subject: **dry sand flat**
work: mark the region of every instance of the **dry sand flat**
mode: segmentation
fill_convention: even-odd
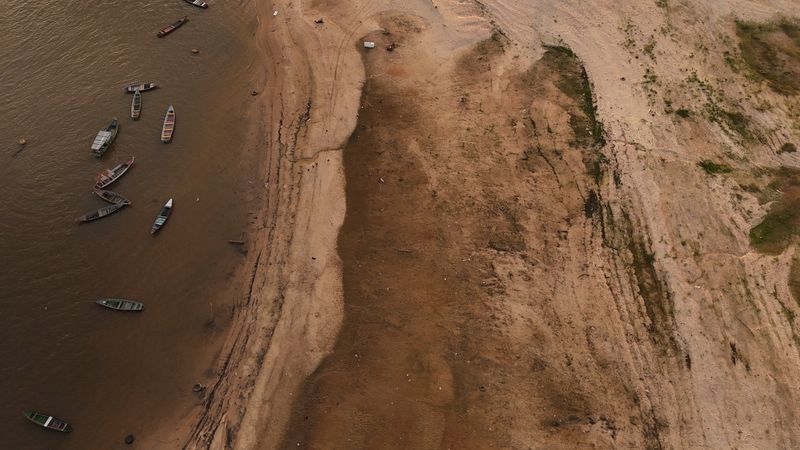
[[[787,142],[799,143],[796,94],[777,92],[748,68],[739,48],[735,20],[763,21],[800,16],[797,3],[734,1],[419,1],[362,1],[274,1],[278,16],[262,10],[259,36],[268,58],[265,145],[271,151],[260,258],[256,256],[252,299],[239,319],[241,326],[188,448],[240,448],[797,448],[800,444],[797,421],[798,357],[795,317],[800,310],[788,284],[794,245],[781,245],[775,257],[755,250],[747,237],[770,209],[772,169],[798,166],[797,154],[784,150]],[[795,35],[788,29],[764,38],[790,49]],[[373,51],[360,49],[363,38],[378,43]]]

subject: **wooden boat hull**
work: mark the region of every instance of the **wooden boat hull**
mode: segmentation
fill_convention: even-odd
[[[139,312],[143,310],[144,306],[142,303],[124,299],[104,298],[106,299],[100,299],[96,301],[97,304],[104,307],[115,310],[127,312]]]
[[[187,22],[189,21],[188,16],[184,16],[184,17],[160,30],[157,34],[159,38],[163,37],[173,32],[179,28]]]
[[[75,220],[82,223],[94,221],[108,216],[124,208],[128,204],[122,203],[116,203],[85,214],[77,219]]]
[[[140,117],[142,102],[142,94],[138,89],[134,94],[132,101],[131,108],[131,118],[135,120]]]
[[[208,8],[208,4],[206,2],[198,0],[184,0],[185,2],[190,4],[199,8],[206,9]]]
[[[174,133],[175,123],[176,119],[175,110],[171,104],[168,109],[162,126],[161,141],[163,143],[167,143],[171,141]]]
[[[142,92],[148,91],[154,89],[158,87],[157,83],[153,82],[146,82],[142,83],[134,83],[124,86],[124,92],[133,94],[137,91]]]
[[[94,144],[97,144],[99,139],[100,133],[98,133],[98,137],[96,137],[91,149],[95,157],[98,158],[102,157],[109,148],[114,141],[118,133],[119,129],[119,120],[115,117],[109,125],[103,130],[101,132],[109,133],[109,137],[101,145],[97,146]]]
[[[135,161],[135,157],[131,156],[128,160],[121,163],[111,169],[107,169],[101,172],[96,178],[95,189],[103,189],[110,185],[128,171]]]
[[[173,200],[171,197],[165,204],[162,208],[157,216],[151,229],[151,234],[153,235],[159,231],[163,227],[170,215],[172,208]]]
[[[123,203],[126,205],[130,205],[131,203],[127,198],[118,193],[111,191],[107,190],[95,189],[93,192],[99,197],[105,201],[112,204],[118,204]]]
[[[50,415],[31,411],[27,411],[23,413],[26,418],[32,422],[44,428],[56,431],[67,433],[72,432],[72,427],[67,423]]]

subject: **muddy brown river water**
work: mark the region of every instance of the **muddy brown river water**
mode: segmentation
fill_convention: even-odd
[[[255,62],[254,23],[245,3],[213,1],[205,11],[178,0],[145,0],[136,2],[86,1],[2,0],[0,8],[0,306],[0,449],[124,449],[123,438],[131,432],[138,438],[184,423],[199,400],[191,385],[211,379],[215,357],[242,289],[236,274],[243,260],[242,252],[227,242],[245,233],[256,206],[252,200],[257,184],[257,152],[245,145],[250,132],[244,118],[252,104],[250,78]],[[96,173],[132,155],[137,158],[134,167],[110,188],[132,199],[132,206],[97,222],[78,225],[74,219],[105,204],[90,192]],[[69,436],[41,429],[23,419],[23,410],[39,410],[67,420],[75,429]],[[117,116],[122,127],[116,142],[100,161],[91,156],[89,148],[96,133]],[[143,94],[142,119],[133,122],[129,115],[131,97],[121,91],[124,83],[137,80],[159,82],[160,88]],[[98,297],[124,297],[144,302],[147,308],[140,314],[116,313],[93,304]],[[175,106],[177,117],[174,141],[166,145],[159,142],[161,122],[169,103]],[[173,215],[156,238],[148,231],[163,202],[174,197]],[[158,29],[186,14],[190,22],[164,39],[155,38]],[[23,136],[29,142],[20,152],[17,142]]]

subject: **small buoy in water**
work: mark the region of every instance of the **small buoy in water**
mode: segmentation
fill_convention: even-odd
[[[193,386],[193,391],[198,393],[204,390],[205,390],[205,386],[203,384],[199,383],[195,383]]]
[[[190,51],[194,54],[198,54],[199,53],[199,49],[195,48],[194,48]]]
[[[124,438],[124,443],[129,445],[133,443],[135,439],[133,435],[131,433]]]
[[[258,91],[254,90],[251,90],[250,94],[251,96],[255,96],[258,95]]]
[[[24,138],[19,138],[18,142],[20,146],[21,145],[25,145],[27,144],[27,140]]]

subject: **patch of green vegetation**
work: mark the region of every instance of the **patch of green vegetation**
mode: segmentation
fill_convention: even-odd
[[[553,52],[562,54],[567,57],[572,58],[577,58],[574,52],[570,48],[566,46],[554,45],[544,45],[544,48],[548,50]]]
[[[751,245],[762,253],[773,254],[779,254],[789,245],[791,238],[794,234],[793,229],[796,226],[798,218],[798,213],[786,207],[779,202],[776,202],[762,222],[751,230],[749,234]]]
[[[651,36],[650,39],[643,49],[644,53],[648,56],[653,60],[655,61],[655,55],[654,50],[656,46],[656,42],[654,36]]]
[[[629,19],[623,26],[619,29],[625,33],[625,39],[622,44],[623,47],[632,52],[632,50],[637,46],[636,42],[635,35],[637,28],[635,24]]]
[[[587,72],[584,67],[581,67],[581,77],[583,88],[583,110],[589,119],[591,126],[592,134],[595,144],[602,146],[606,144],[604,133],[603,124],[596,118],[597,110]]]
[[[732,168],[724,163],[716,163],[712,161],[708,160],[704,160],[697,162],[698,166],[702,168],[706,173],[711,175],[728,173],[732,172]]]
[[[759,251],[768,254],[778,254],[784,251],[800,232],[800,171],[784,168],[775,172],[773,180],[770,184],[770,188],[774,189],[781,195],[771,206],[763,221],[752,229],[749,234],[751,245]]]
[[[688,109],[684,109],[683,108],[675,110],[675,114],[682,118],[687,118],[690,116],[690,112]]]
[[[751,141],[753,140],[753,135],[748,127],[749,123],[749,118],[738,112],[724,111],[721,111],[721,116],[725,124],[733,131],[746,140]]]
[[[747,142],[753,142],[755,139],[755,134],[749,129],[750,119],[742,113],[733,111],[729,111],[721,107],[712,97],[704,106],[703,111],[708,120],[721,125],[723,129],[729,132],[729,134],[734,133]]]
[[[644,79],[644,83],[655,84],[658,80],[658,78],[654,71],[648,67],[647,69],[646,67],[645,73],[643,77]]]
[[[666,114],[670,114],[674,112],[674,110],[673,105],[671,100],[665,98],[664,101],[664,111]]]
[[[607,163],[608,159],[601,153],[595,158],[587,164],[588,168],[588,172],[591,177],[599,184],[602,179],[603,171],[603,165]]]
[[[599,197],[595,191],[596,190],[590,190],[588,195],[584,202],[584,212],[586,218],[592,218],[596,213],[600,211],[601,206]]]
[[[725,51],[723,54],[724,61],[731,69],[735,73],[740,73],[742,69],[742,62],[741,58],[734,54],[729,51]]]
[[[620,230],[623,234],[623,243],[627,248],[632,259],[630,264],[639,293],[644,301],[645,312],[650,320],[647,328],[653,342],[659,344],[663,351],[675,351],[679,349],[674,333],[675,326],[674,309],[674,302],[669,291],[664,286],[655,265],[655,255],[651,252],[646,239],[634,232],[634,226],[628,214],[623,211]]]
[[[774,91],[786,95],[794,95],[800,93],[800,21],[785,19],[770,23],[737,22],[737,34],[740,40],[739,47],[744,61],[751,70],[767,81],[769,85]]]
[[[597,118],[597,110],[587,72],[574,52],[566,46],[545,46],[547,50],[544,57],[554,62],[562,75],[556,84],[559,90],[574,100],[578,102],[585,117],[574,113],[570,113],[570,124],[579,142],[585,142],[585,138],[589,138],[597,145],[602,146],[606,144],[603,125]]]

